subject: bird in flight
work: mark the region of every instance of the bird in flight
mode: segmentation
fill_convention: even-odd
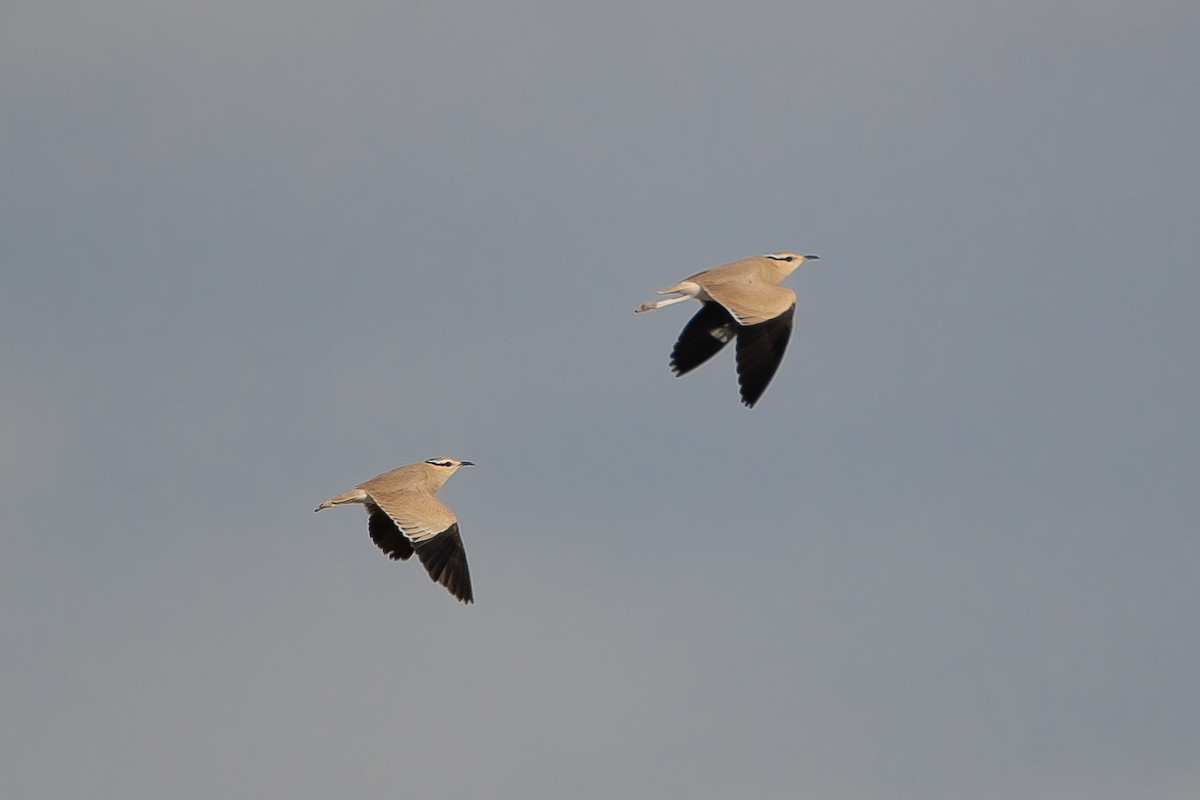
[[[711,359],[731,340],[736,338],[736,355],[741,401],[750,408],[758,402],[780,365],[792,331],[796,299],[794,292],[779,284],[806,260],[817,260],[819,256],[782,252],[746,258],[700,272],[657,292],[674,296],[662,300],[645,302],[634,311],[640,313],[691,299],[700,301],[702,306],[683,329],[672,352],[670,366],[676,376],[684,375]]]
[[[456,515],[434,496],[450,476],[462,466],[475,466],[472,462],[446,457],[436,457],[390,470],[320,504],[314,511],[349,503],[363,504],[369,515],[369,534],[374,543],[393,560],[407,560],[415,552],[431,579],[445,587],[459,601],[469,604],[474,601],[467,562]]]

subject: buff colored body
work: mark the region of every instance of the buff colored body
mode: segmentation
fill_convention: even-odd
[[[406,560],[415,552],[432,579],[442,585],[463,603],[474,602],[468,567],[456,517],[435,495],[449,477],[462,466],[473,466],[473,462],[441,457],[396,468],[375,477],[320,504],[315,511],[342,504],[355,503],[365,505],[369,515],[369,529],[372,540],[393,560]]]
[[[645,302],[634,311],[640,313],[692,299],[701,301],[702,307],[683,330],[672,354],[671,369],[679,377],[711,359],[731,339],[737,338],[737,360],[742,402],[750,408],[757,402],[778,369],[790,337],[796,301],[795,292],[780,285],[805,260],[817,260],[817,256],[784,252],[746,258],[697,273],[656,293],[676,295],[663,300]]]

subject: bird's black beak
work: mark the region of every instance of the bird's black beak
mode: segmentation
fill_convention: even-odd
[[[461,461],[459,466],[475,466],[474,462],[466,461]]]
[[[819,257],[815,255],[804,255],[805,260],[819,260]]]

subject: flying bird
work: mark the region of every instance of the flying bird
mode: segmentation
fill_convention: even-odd
[[[374,543],[393,560],[407,560],[415,552],[431,579],[445,587],[457,599],[466,604],[474,602],[468,567],[456,517],[452,511],[434,496],[451,475],[463,466],[475,466],[472,462],[446,457],[438,457],[390,470],[320,504],[314,511],[349,503],[364,504],[369,515],[369,534]]]
[[[645,302],[634,311],[640,313],[691,299],[699,300],[703,305],[683,329],[672,352],[670,366],[676,376],[684,375],[711,359],[732,339],[737,338],[736,355],[741,400],[748,407],[753,407],[761,397],[779,367],[792,331],[796,299],[794,292],[779,284],[802,263],[819,256],[782,252],[747,258],[705,270],[657,292],[676,296],[661,300]]]

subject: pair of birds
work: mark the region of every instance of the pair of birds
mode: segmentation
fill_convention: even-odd
[[[796,294],[780,285],[799,265],[818,256],[783,252],[743,259],[703,271],[658,291],[671,298],[645,302],[635,310],[636,314],[695,298],[703,305],[682,330],[672,352],[670,366],[676,376],[687,374],[712,358],[730,341],[736,338],[736,362],[742,403],[751,408],[759,400],[778,369],[791,334]],[[439,457],[390,470],[320,504],[315,511],[347,503],[363,504],[369,515],[369,534],[376,545],[393,560],[407,560],[415,553],[431,579],[445,587],[459,602],[473,603],[473,591],[456,515],[434,496],[452,474],[473,462]]]

